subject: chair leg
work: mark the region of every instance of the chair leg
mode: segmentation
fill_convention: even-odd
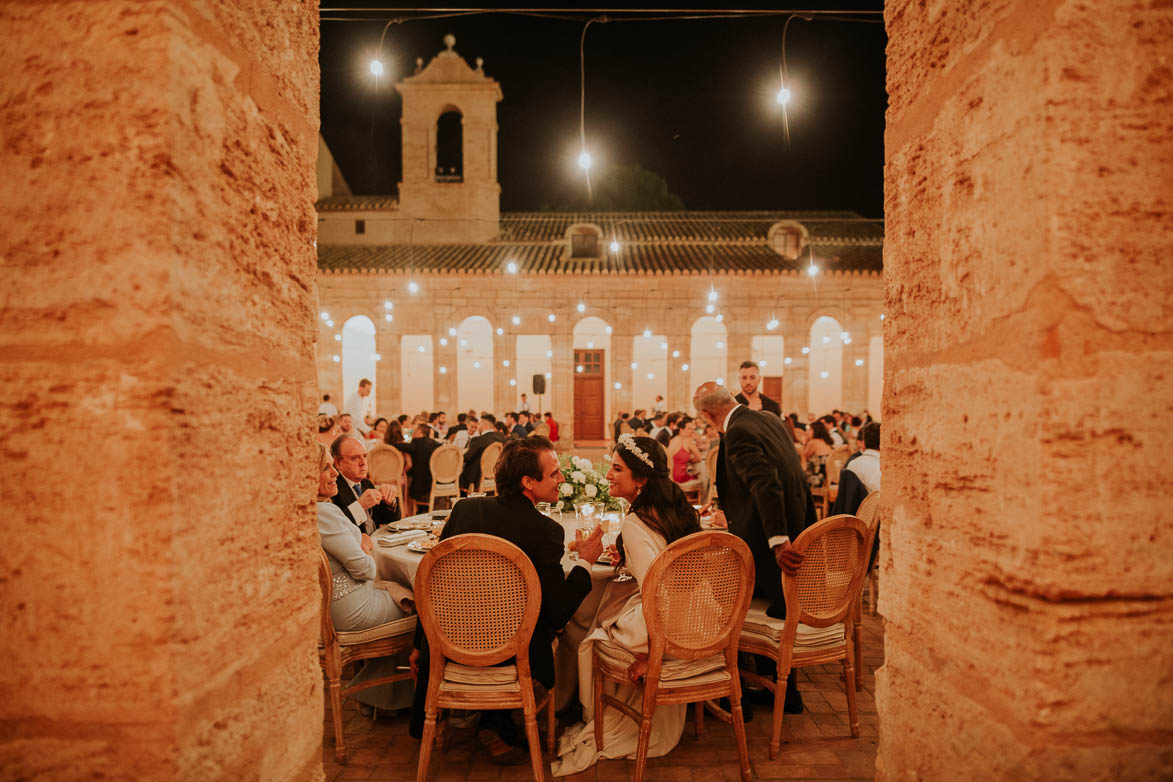
[[[751,776],[745,730],[743,710],[740,701],[740,697],[735,689],[730,695],[731,715],[739,757],[741,776],[743,782],[750,782]],[[776,698],[776,700],[785,700]]]
[[[544,782],[544,765],[540,740],[537,728],[536,715],[531,709],[524,709],[525,731],[528,742],[535,782]]]
[[[869,615],[876,616],[878,576],[875,567],[873,567],[869,577]]]
[[[655,691],[645,684],[643,696],[643,712],[639,732],[635,770],[632,782],[643,782],[646,766],[653,718],[655,707]]]
[[[550,691],[548,695],[547,708],[547,750],[552,757],[556,751],[555,740],[556,725],[555,712],[554,692]]]
[[[843,662],[845,687],[848,704],[851,733],[853,737],[859,737],[859,721],[855,688],[851,684],[854,678],[853,651],[849,643],[846,650],[846,655]]]
[[[593,659],[593,679],[592,683],[593,697],[593,709],[594,727],[596,750],[601,753],[604,747],[604,715],[605,703],[602,698],[603,686],[603,679],[598,662],[597,653]]]
[[[853,619],[853,639],[855,666],[855,676],[854,687],[856,691],[862,690],[863,671],[863,667],[861,663],[862,657],[862,596],[861,598],[861,604],[858,609],[860,613]]]
[[[698,739],[702,738],[704,734],[704,701],[699,701],[694,704],[694,710],[695,732]]]
[[[328,685],[335,738],[335,750],[337,762],[345,765],[346,757],[343,735],[343,727],[341,711],[342,705],[340,677],[330,677]]]
[[[430,759],[435,738],[437,714],[435,710],[427,711],[420,747],[420,753],[417,768],[417,782],[426,782],[428,775]]]
[[[784,712],[784,705],[787,682],[790,672],[790,667],[783,669],[779,667],[777,673],[777,683],[775,689],[769,749],[769,760],[777,759],[780,749],[780,741]]]

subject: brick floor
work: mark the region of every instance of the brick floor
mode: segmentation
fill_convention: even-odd
[[[878,731],[874,699],[874,671],[883,661],[881,618],[865,616],[863,627],[864,688],[858,693],[860,738],[851,737],[839,664],[800,669],[797,683],[804,696],[806,711],[800,715],[786,715],[783,725],[783,744],[778,759],[768,760],[769,715],[764,706],[755,706],[755,719],[746,726],[753,779],[873,780]],[[349,762],[342,767],[334,762],[333,732],[328,703],[324,722],[323,765],[326,780],[366,779],[381,782],[404,782],[415,779],[419,742],[407,735],[407,717],[381,718],[374,722],[359,715],[353,701],[344,704],[344,733]],[[695,738],[691,717],[678,746],[666,756],[649,760],[645,777],[650,782],[736,782],[740,779],[737,754],[731,728],[708,715],[703,739]],[[437,782],[475,782],[483,780],[533,780],[530,766],[499,767],[490,763],[471,731],[453,731],[445,753],[434,755],[431,778]],[[624,781],[632,779],[634,760],[603,760],[597,766],[565,780],[600,782]]]

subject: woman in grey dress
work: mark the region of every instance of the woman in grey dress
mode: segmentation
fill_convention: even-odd
[[[317,501],[318,528],[322,546],[331,567],[333,586],[331,615],[337,631],[358,631],[400,619],[414,611],[410,592],[397,584],[376,580],[376,565],[372,555],[373,545],[371,539],[346,517],[330,499],[337,493],[337,473],[325,448],[319,446],[319,483]],[[411,706],[413,687],[409,680],[363,690],[355,694],[355,699],[369,706],[390,710],[405,708]],[[381,658],[369,661],[348,686],[392,673],[398,665],[407,666],[406,653],[397,657]]]

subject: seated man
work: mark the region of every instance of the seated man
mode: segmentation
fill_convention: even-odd
[[[831,510],[831,515],[844,513],[855,514],[864,498],[871,492],[880,490],[881,484],[880,435],[880,423],[871,422],[860,428],[859,441],[863,446],[863,450],[850,458],[840,473],[838,494]]]
[[[579,560],[569,573],[563,572],[564,535],[562,526],[536,510],[536,502],[557,502],[562,476],[558,459],[550,441],[540,435],[508,441],[494,471],[498,497],[465,499],[455,505],[440,536],[442,540],[459,534],[480,533],[501,537],[519,547],[533,563],[540,582],[542,595],[539,616],[531,638],[529,656],[532,678],[548,690],[553,690],[555,674],[552,640],[566,624],[592,589],[591,568],[602,552],[602,529],[600,525],[578,545]],[[506,711],[483,711],[477,738],[488,748],[495,763],[510,764],[527,762],[528,756],[517,748],[522,743]],[[416,649],[412,654],[412,666],[418,670],[410,733],[416,737],[422,736],[429,666],[427,640],[421,625],[416,637]]]
[[[490,413],[484,413],[479,420],[478,430],[479,434],[473,434],[470,429],[470,438],[467,450],[464,455],[463,467],[459,481],[460,488],[470,488],[475,491],[480,482],[481,476],[481,456],[486,447],[493,442],[505,443],[508,438],[497,430],[495,417]]]
[[[421,505],[426,508],[431,493],[433,478],[430,466],[430,460],[434,451],[440,447],[441,442],[433,437],[434,430],[426,421],[416,424],[412,439],[403,450],[410,456],[411,466],[408,471],[409,481],[408,492],[412,500],[416,502],[418,512]]]
[[[338,491],[331,499],[354,524],[370,534],[378,527],[400,519],[400,510],[396,486],[392,484],[375,485],[368,477],[367,452],[363,442],[351,435],[339,435],[332,443],[330,449],[335,467],[339,473]]]

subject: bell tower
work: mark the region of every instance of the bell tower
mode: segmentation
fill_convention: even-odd
[[[487,241],[499,234],[500,186],[497,180],[497,133],[496,104],[503,98],[499,83],[483,74],[483,61],[478,57],[475,70],[454,50],[455,38],[451,33],[443,38],[447,48],[435,56],[425,68],[422,58],[417,60],[415,74],[402,80],[397,86],[402,98],[402,180],[399,184],[399,212],[412,220],[411,241],[426,244]]]

